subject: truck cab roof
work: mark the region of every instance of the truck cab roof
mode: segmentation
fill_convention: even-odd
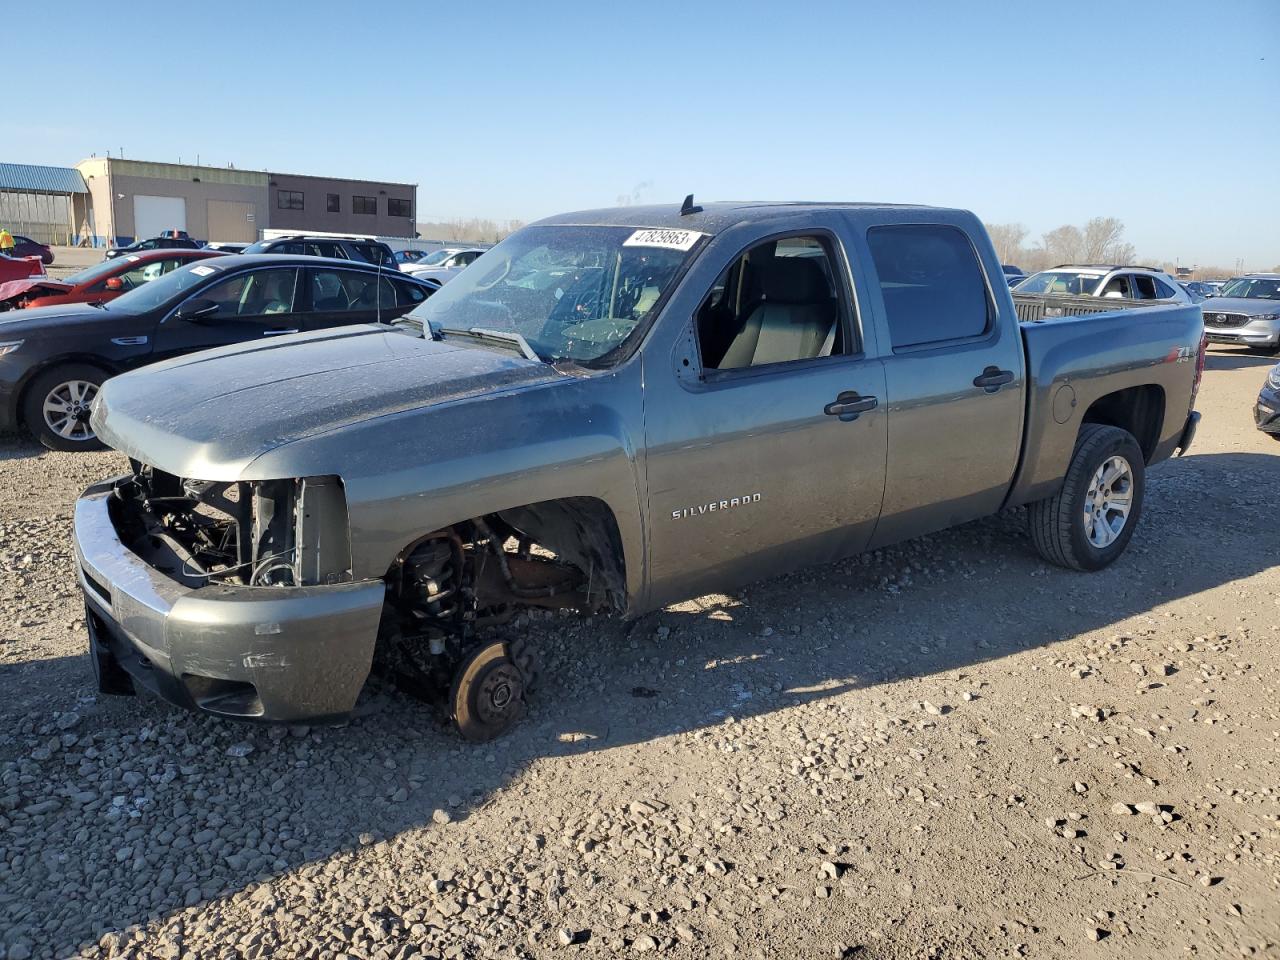
[[[877,202],[761,201],[716,201],[699,205],[694,212],[685,213],[681,204],[643,205],[586,210],[557,215],[538,221],[535,225],[581,225],[695,230],[702,233],[714,235],[736,224],[748,221],[757,223],[794,218],[798,215],[823,211],[905,211],[930,211],[943,216],[972,216],[968,212],[957,209]]]

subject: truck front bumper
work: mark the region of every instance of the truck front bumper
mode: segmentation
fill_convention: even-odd
[[[116,481],[106,481],[88,488],[75,505],[74,538],[78,579],[84,595],[91,657],[101,688],[107,692],[129,692],[136,684],[179,706],[223,716],[281,722],[333,720],[349,714],[369,673],[385,591],[383,581],[302,587],[247,587],[212,584],[193,589],[150,566],[119,540],[108,505]]]

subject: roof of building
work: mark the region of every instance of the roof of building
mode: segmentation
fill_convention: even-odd
[[[88,188],[80,172],[73,168],[7,163],[0,162],[0,190],[57,194],[88,193]]]

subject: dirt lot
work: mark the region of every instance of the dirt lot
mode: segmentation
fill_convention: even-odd
[[[1126,558],[1102,574],[1078,575],[1043,565],[1029,549],[1018,512],[844,563],[671,608],[632,625],[557,616],[526,625],[544,644],[544,679],[525,725],[494,745],[464,746],[432,711],[385,688],[371,689],[358,718],[341,728],[257,728],[182,714],[158,703],[97,696],[91,679],[69,541],[70,504],[82,485],[123,466],[115,454],[55,455],[9,438],[0,448],[0,960],[62,956],[199,957],[583,957],[647,951],[673,957],[1198,957],[1280,956],[1280,445],[1252,430],[1250,405],[1271,361],[1228,351],[1213,353],[1199,405],[1205,416],[1193,454],[1153,471],[1143,524]]]

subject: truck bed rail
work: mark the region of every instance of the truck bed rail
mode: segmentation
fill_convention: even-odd
[[[1126,298],[1067,295],[1032,294],[1012,291],[1018,320],[1025,322],[1037,322],[1056,318],[1110,312],[1124,309],[1165,306],[1169,306],[1171,301],[1151,300],[1139,300]]]

